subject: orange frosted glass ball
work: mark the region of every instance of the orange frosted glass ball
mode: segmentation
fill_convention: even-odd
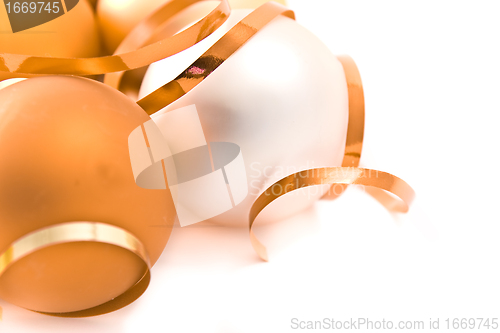
[[[169,238],[176,213],[169,190],[145,190],[135,184],[129,155],[128,138],[133,129],[150,119],[145,112],[121,93],[99,82],[77,77],[49,76],[24,80],[0,90],[0,184],[0,253],[6,253],[11,245],[29,234],[45,228],[76,221],[96,222],[125,230],[143,244],[151,264],[157,261]],[[130,251],[110,243],[91,241],[52,244],[27,255],[5,267],[4,262],[0,262],[0,298],[27,309],[53,313],[62,313],[88,309],[109,301],[122,294],[140,280],[147,268],[146,264]]]

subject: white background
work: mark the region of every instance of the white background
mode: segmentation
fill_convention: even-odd
[[[292,332],[291,319],[307,320],[367,318],[374,320],[423,320],[428,328],[429,319],[441,318],[441,330],[447,318],[500,318],[500,236],[498,158],[500,99],[500,1],[375,1],[289,0],[290,7],[296,11],[298,21],[317,35],[337,54],[349,54],[356,60],[364,82],[367,116],[363,166],[391,172],[406,180],[417,191],[418,199],[409,215],[393,216],[362,191],[351,189],[337,201],[319,203],[312,209],[292,219],[258,230],[270,251],[270,263],[258,262],[250,246],[246,229],[195,226],[174,230],[162,257],[154,268],[151,286],[140,299],[123,310],[96,318],[80,319],[59,319],[36,314],[0,301],[4,311],[0,332],[216,332],[220,333],[255,332]]]

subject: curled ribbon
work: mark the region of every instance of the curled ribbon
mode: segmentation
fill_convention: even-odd
[[[393,211],[400,212],[407,212],[410,204],[414,197],[414,192],[411,187],[399,178],[388,173],[370,169],[341,167],[310,169],[289,176],[282,179],[271,186],[263,193],[259,197],[252,206],[250,213],[250,222],[249,226],[251,242],[255,250],[262,259],[267,261],[268,257],[266,249],[257,238],[252,230],[254,222],[261,211],[275,200],[284,195],[293,191],[311,186],[328,184],[337,185],[358,185],[369,186],[375,189],[389,192],[397,196],[399,199],[391,200],[389,208]]]
[[[255,10],[238,23],[196,61],[175,79],[159,88],[155,91],[136,102],[150,115],[162,109],[183,96],[203,81],[260,30],[275,18],[281,15],[294,19],[296,18],[292,11],[285,7],[276,3],[268,2]],[[203,74],[195,77],[187,75],[194,66],[203,70]]]
[[[311,186],[331,184],[331,190],[322,198],[333,200],[339,197],[346,189],[348,185],[359,185],[367,187],[366,191],[382,204],[390,211],[406,213],[415,196],[413,189],[405,182],[399,178],[388,173],[375,170],[359,168],[359,164],[363,145],[365,112],[364,95],[361,78],[355,62],[348,56],[338,56],[345,73],[348,90],[349,114],[346,142],[342,167],[321,168],[302,171],[284,178],[275,183],[265,190],[252,205],[249,218],[249,228],[250,238],[253,248],[262,260],[268,261],[268,255],[265,246],[258,240],[253,231],[254,223],[259,213],[274,201],[285,194]]]
[[[42,57],[10,54],[0,54],[0,70],[12,73],[50,75],[64,74],[69,75],[90,75],[105,74],[104,83],[123,91],[125,86],[138,86],[125,80],[124,72],[142,68],[186,49],[207,37],[221,26],[229,16],[230,10],[227,0],[221,0],[219,5],[205,17],[189,28],[177,34],[163,38],[170,19],[189,6],[205,0],[171,0],[139,24],[124,40],[113,56],[83,59]],[[309,186],[329,184],[341,186],[342,192],[349,185],[362,185],[394,194],[399,200],[390,195],[381,196],[374,191],[368,191],[392,210],[406,212],[414,196],[414,192],[409,185],[397,177],[387,173],[358,167],[362,149],[364,125],[364,110],[363,93],[360,76],[354,63],[349,57],[338,57],[344,68],[349,92],[349,119],[346,146],[342,167],[336,167],[306,170],[286,177],[272,185],[261,194],[250,209],[249,228],[251,242],[258,255],[264,260],[268,260],[267,251],[256,237],[253,231],[254,222],[261,211],[284,194]],[[137,102],[149,115],[159,111],[186,94],[205,79],[251,38],[276,17],[281,15],[294,19],[294,12],[276,3],[268,2],[248,15],[229,31],[195,62],[174,80],[166,84]],[[128,303],[138,297],[146,288],[142,288],[139,292],[132,293],[134,297],[124,298],[121,302]],[[193,67],[204,69],[203,75],[187,75]],[[324,198],[335,199],[339,194],[332,194]],[[91,315],[99,314],[94,311]],[[276,188],[280,189],[276,194]]]
[[[66,75],[96,75],[129,70],[145,66],[180,52],[194,45],[210,35],[224,23],[230,14],[230,8],[227,0],[220,0],[220,4],[209,14],[194,25],[184,31],[140,48],[132,47],[141,40],[146,39],[148,34],[154,35],[156,30],[164,26],[174,16],[195,3],[209,0],[174,0],[167,3],[138,25],[117,49],[125,53],[95,58],[64,58],[36,56],[0,53],[0,71],[21,74]]]

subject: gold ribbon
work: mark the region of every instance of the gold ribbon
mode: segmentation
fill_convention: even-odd
[[[343,161],[341,165],[344,167],[358,167],[360,161],[363,144],[365,111],[363,87],[359,71],[355,63],[351,57],[345,55],[337,56],[344,69],[348,91],[348,100],[349,110],[347,134]],[[339,197],[346,190],[348,185],[342,184],[333,184],[331,190],[322,198],[328,200],[333,200]]]
[[[85,310],[67,313],[43,313],[50,315],[68,317],[85,317],[99,315],[117,310],[129,304],[139,297],[147,289],[150,279],[150,264],[148,255],[144,246],[135,236],[125,230],[115,226],[96,222],[71,222],[51,226],[35,231],[24,236],[12,243],[10,247],[0,255],[0,276],[13,264],[28,255],[44,248],[59,244],[75,242],[96,242],[110,244],[127,250],[135,254],[145,263],[147,270],[139,281],[123,294],[108,302],[98,306]]]
[[[252,229],[256,218],[263,209],[280,197],[293,191],[316,185],[323,185],[327,184],[338,185],[357,185],[368,186],[378,190],[383,190],[396,195],[399,199],[395,198],[389,202],[387,208],[393,211],[400,212],[407,212],[415,194],[412,188],[401,179],[388,173],[375,170],[352,167],[333,167],[329,168],[323,168],[306,170],[289,176],[282,179],[271,186],[259,196],[253,205],[250,212],[250,220],[249,227],[251,243],[260,258],[266,261],[268,260],[267,250],[257,238]]]
[[[209,14],[194,25],[182,32],[138,49],[131,49],[128,45],[134,45],[139,40],[148,40],[147,35],[154,35],[156,30],[167,24],[169,19],[195,3],[209,0],[173,0],[164,5],[137,26],[124,41],[119,48],[124,53],[94,58],[64,58],[36,56],[0,53],[0,71],[19,74],[66,75],[96,75],[114,72],[125,71],[142,67],[180,52],[194,45],[210,35],[224,23],[230,14],[230,8],[227,0],[220,0],[220,4]]]
[[[154,91],[137,102],[146,112],[150,115],[162,109],[183,96],[203,81],[251,38],[276,17],[282,15],[295,20],[294,12],[283,6],[273,2],[269,2],[256,9],[242,20],[231,29],[216,43],[197,60],[207,59],[212,67],[205,70],[203,75],[191,76],[187,75],[192,67],[197,66],[197,61],[189,67],[177,78]]]
[[[103,82],[122,91],[128,82],[121,82],[125,71],[140,68],[184,50],[204,39],[221,26],[230,14],[229,6],[227,0],[223,0],[212,12],[197,23],[186,30],[173,36],[161,39],[162,31],[169,23],[169,19],[191,5],[204,0],[172,0],[142,22],[129,34],[118,48],[115,55],[97,58],[79,59],[40,57],[10,54],[0,54],[0,70],[12,73],[41,74],[95,75],[108,73]],[[376,190],[384,190],[400,198],[396,199],[390,195],[377,196],[377,199],[392,209],[405,212],[413,199],[414,193],[410,186],[400,179],[387,173],[373,170],[358,168],[362,148],[364,121],[364,109],[363,92],[359,75],[353,61],[347,57],[339,57],[345,71],[349,92],[349,120],[344,159],[341,167],[306,170],[284,178],[271,186],[262,193],[251,208],[249,228],[251,242],[260,257],[267,261],[267,251],[254,234],[252,229],[256,218],[262,210],[282,195],[308,186],[329,184],[342,186],[342,191],[350,184],[370,187]],[[178,77],[137,102],[150,115],[164,108],[187,93],[199,84],[253,36],[276,17],[281,15],[294,19],[294,12],[281,5],[269,2],[256,9],[230,30],[204,54],[198,60],[209,60],[211,67],[201,75],[188,75],[190,68],[196,65],[196,61]],[[138,296],[146,289],[141,284],[149,275],[149,270],[147,275],[138,286]],[[339,196],[339,193],[325,196],[331,199]],[[106,304],[93,309],[106,308]],[[138,84],[128,84],[136,89]],[[376,192],[366,190],[371,194]],[[66,316],[76,316],[72,313]]]
[[[375,170],[358,168],[361,156],[364,134],[365,109],[363,88],[361,78],[355,62],[348,56],[338,56],[345,73],[348,92],[349,113],[347,134],[343,161],[341,167],[310,169],[291,175],[280,180],[266,189],[252,205],[249,218],[249,230],[251,245],[262,260],[268,261],[267,249],[257,238],[253,230],[254,223],[260,212],[274,201],[285,194],[311,186],[331,184],[330,191],[322,198],[332,200],[338,198],[346,189],[350,185],[360,185],[366,187],[366,192],[372,196],[390,211],[406,213],[415,196],[413,189],[401,179],[391,174]]]

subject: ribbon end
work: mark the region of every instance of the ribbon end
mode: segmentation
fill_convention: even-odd
[[[263,261],[268,262],[269,260],[266,247],[258,240],[252,230],[250,230],[250,239],[253,247],[257,254]]]

